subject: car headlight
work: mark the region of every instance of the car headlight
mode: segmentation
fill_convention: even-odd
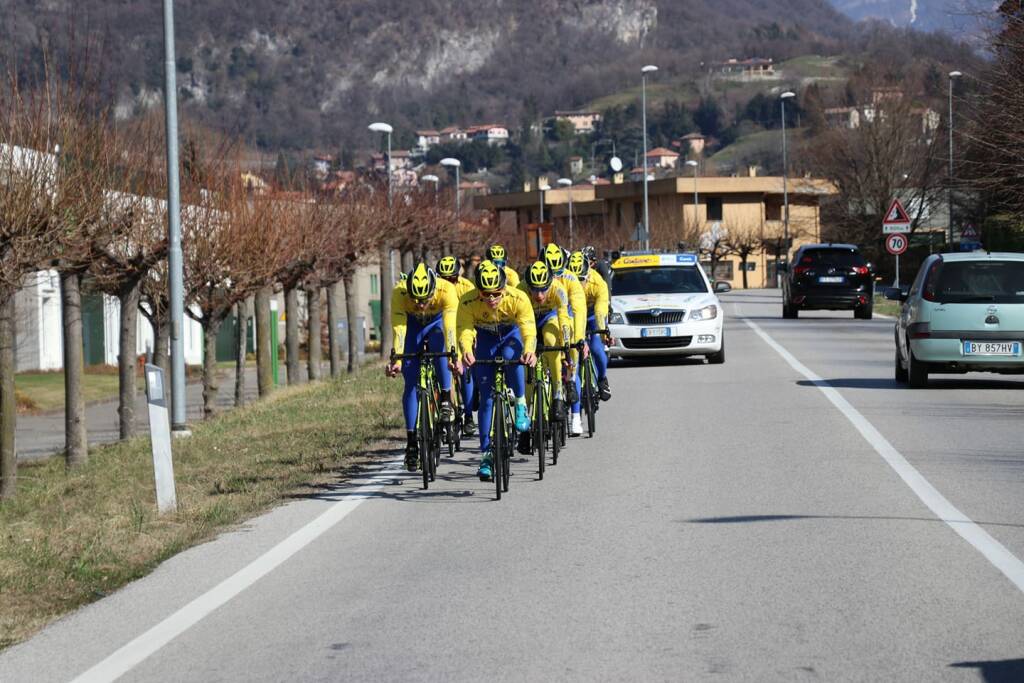
[[[624,318],[622,314],[616,311],[612,311],[608,320],[609,324],[625,324]]]
[[[692,320],[701,321],[712,320],[716,318],[718,313],[718,307],[715,305],[709,305],[705,307],[691,311],[690,318]]]

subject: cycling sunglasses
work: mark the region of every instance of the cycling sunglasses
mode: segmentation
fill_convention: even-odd
[[[505,294],[504,290],[493,292],[480,292],[480,297],[486,299],[492,300],[499,299]]]

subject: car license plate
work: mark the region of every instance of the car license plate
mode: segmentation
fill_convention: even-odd
[[[661,328],[643,328],[641,331],[641,336],[645,338],[650,337],[666,337],[670,336],[670,328],[663,327]]]
[[[1022,346],[1020,342],[993,342],[963,341],[963,355],[974,356],[1021,356],[1021,348]]]
[[[823,276],[818,278],[819,283],[844,283],[845,278],[841,276]]]

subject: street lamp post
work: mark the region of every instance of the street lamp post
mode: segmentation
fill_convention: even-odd
[[[789,212],[788,191],[788,166],[787,143],[786,122],[785,115],[786,109],[785,104],[787,100],[795,97],[795,93],[787,91],[781,94],[780,99],[782,131],[783,175],[784,204],[783,227],[783,244],[786,251],[786,260],[788,261],[790,247],[789,242],[789,220],[790,216]]]
[[[699,223],[699,206],[698,183],[698,169],[699,165],[696,160],[687,160],[685,165],[693,167],[694,189],[694,217],[695,229]]]
[[[642,77],[642,116],[643,138],[643,222],[645,242],[644,248],[649,250],[650,246],[649,204],[648,193],[647,138],[646,111],[646,85],[647,75],[657,71],[658,67],[654,65],[646,65],[641,69]]]
[[[461,212],[461,199],[460,178],[461,160],[451,157],[447,157],[440,161],[441,165],[447,167],[455,169],[455,213],[457,222]]]
[[[390,318],[391,308],[391,296],[392,286],[395,280],[394,267],[394,254],[390,244],[385,243],[382,250],[387,254],[381,260],[380,304],[381,316],[380,326],[381,330],[380,338],[382,342],[380,352],[382,356],[388,353],[388,348],[395,342],[391,337],[391,328],[388,322]],[[387,201],[389,216],[389,221],[392,204],[391,140],[393,129],[391,125],[383,122],[374,122],[369,127],[369,131],[386,134],[387,143],[387,155],[385,161],[385,168],[387,176]],[[354,322],[349,320],[350,325]]]
[[[165,105],[168,187],[168,274],[170,318],[171,394],[171,422],[173,431],[186,433],[186,387],[183,330],[184,320],[183,254],[181,242],[180,205],[176,70],[174,35],[173,0],[163,0],[165,44]]]
[[[561,178],[556,182],[560,185],[566,188],[568,192],[568,218],[569,240],[569,245],[570,251],[572,250],[574,245],[573,216],[573,181],[568,178]]]
[[[948,128],[949,140],[948,179],[947,195],[948,209],[948,231],[949,249],[952,250],[954,241],[953,204],[954,160],[954,147],[953,92],[954,80],[962,76],[962,72],[958,71],[951,71],[948,75],[949,79],[948,96]]]

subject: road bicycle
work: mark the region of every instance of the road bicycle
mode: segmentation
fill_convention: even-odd
[[[554,415],[553,393],[551,376],[540,358],[527,380],[535,386],[531,408],[532,430],[531,440],[534,452],[538,458],[538,478],[543,479],[546,463],[545,447],[550,439],[552,458],[552,465],[557,465],[558,457],[563,441],[560,436],[560,431],[563,427],[564,416]],[[566,346],[541,346],[537,348],[537,356],[550,352],[568,353],[571,347]]]
[[[600,393],[597,381],[596,366],[591,352],[582,362],[580,369],[581,377],[581,401],[583,410],[586,414],[588,437],[592,437],[596,430],[596,414],[599,408],[600,398]],[[588,333],[608,337],[609,330],[595,330]],[[584,340],[576,344],[582,359],[582,346],[588,342]]]
[[[430,352],[425,345],[419,352],[408,354],[396,354],[392,351],[390,358],[392,364],[397,361],[418,360],[420,369],[418,382],[416,387],[418,411],[417,416],[416,433],[424,490],[428,489],[430,483],[436,479],[436,472],[440,462],[440,453],[442,426],[440,419],[440,405],[441,391],[433,361],[437,359],[450,359],[455,357],[454,350],[447,352]]]
[[[510,465],[516,437],[514,406],[515,399],[505,380],[505,370],[522,364],[521,359],[509,360],[499,357],[492,359],[476,360],[476,364],[494,366],[496,370],[492,391],[491,447],[492,457],[492,471],[495,484],[497,500],[501,500],[502,493],[509,490]]]

